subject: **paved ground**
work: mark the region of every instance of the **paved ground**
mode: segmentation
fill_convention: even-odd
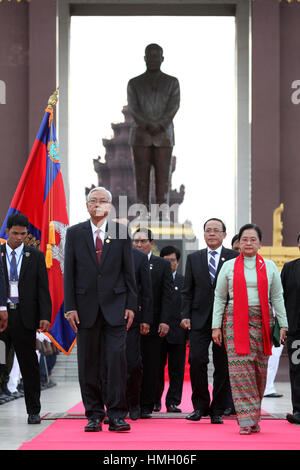
[[[31,440],[50,425],[53,421],[44,419],[40,425],[28,425],[24,399],[20,398],[0,406],[0,450],[14,450],[19,448],[23,442]],[[80,390],[77,382],[59,382],[57,386],[43,391],[41,397],[42,408],[41,415],[48,413],[63,413],[81,401]],[[277,392],[285,395],[281,398],[264,398],[262,405],[262,409],[272,414],[284,414],[291,412],[290,389],[290,384],[287,382],[280,382],[276,384]]]

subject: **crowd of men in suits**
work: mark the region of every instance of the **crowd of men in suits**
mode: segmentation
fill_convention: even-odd
[[[226,228],[222,220],[213,217],[204,223],[204,239],[207,247],[187,255],[184,277],[178,271],[181,253],[175,246],[164,246],[159,256],[155,256],[153,233],[147,228],[138,228],[131,238],[127,225],[108,219],[112,198],[109,191],[101,187],[92,189],[87,199],[87,209],[91,219],[68,228],[65,247],[64,285],[66,318],[77,334],[77,346],[79,381],[87,422],[85,432],[101,432],[103,421],[108,423],[110,431],[129,431],[130,425],[125,419],[128,412],[131,420],[150,418],[153,411],[160,411],[165,382],[165,368],[168,363],[169,386],[165,398],[167,412],[180,413],[186,358],[186,345],[189,341],[189,357],[193,412],[185,418],[191,421],[198,421],[209,414],[212,424],[223,424],[223,415],[234,413],[228,374],[226,349],[213,343],[212,352],[214,369],[212,398],[209,391],[208,376],[209,350],[211,343],[211,325],[215,286],[219,272],[224,262],[238,256],[238,251],[222,246],[226,235]],[[41,252],[24,244],[28,227],[28,219],[21,214],[14,214],[7,219],[7,243],[1,247],[0,274],[0,340],[5,342],[7,351],[13,346],[20,365],[24,386],[24,392],[29,424],[40,423],[40,374],[35,348],[36,330],[47,331],[50,325],[51,305],[45,261]],[[299,289],[299,259],[285,265],[282,274],[287,312],[290,323],[290,336],[288,340],[288,352],[291,359],[295,340],[300,340]],[[290,422],[300,423],[300,376],[299,365],[290,360],[293,412],[289,418]]]

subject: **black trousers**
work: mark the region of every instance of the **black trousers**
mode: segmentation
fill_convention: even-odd
[[[293,411],[293,413],[300,412],[300,331],[297,331],[295,335],[287,335],[287,349],[289,360],[289,369],[291,388],[291,396]]]
[[[157,335],[146,335],[141,337],[141,348],[143,367],[143,374],[141,390],[141,397],[140,402],[142,410],[152,413],[155,401],[155,396],[158,384],[160,361],[160,356],[162,339]]]
[[[149,201],[150,179],[151,167],[154,166],[155,178],[155,188],[156,204],[169,203],[168,197],[169,193],[170,177],[171,172],[170,165],[173,147],[157,147],[153,146],[147,147],[137,146],[133,146],[132,150],[135,168],[135,173],[137,197],[137,202],[146,205],[149,211]]]
[[[183,385],[185,365],[186,349],[186,344],[170,344],[164,337],[161,347],[161,354],[159,376],[157,391],[155,399],[155,403],[160,403],[165,384],[165,367],[168,362],[169,387],[166,396],[166,406],[173,405],[179,405],[181,401]]]
[[[230,386],[228,370],[227,354],[223,342],[221,347],[213,343],[212,349],[214,370],[213,379],[213,392],[211,401],[208,385],[208,374],[209,352],[209,347],[212,340],[211,326],[206,326],[200,330],[190,330],[190,350],[189,354],[190,374],[192,389],[192,401],[194,410],[199,410],[204,414],[217,415],[221,415],[228,406],[228,395],[230,390]]]
[[[98,418],[103,419],[105,415],[104,404],[106,405],[108,418],[124,418],[127,412],[126,397],[126,381],[127,377],[126,354],[126,330],[125,325],[119,326],[111,326],[106,323],[100,311],[99,315],[94,325],[90,328],[79,328],[77,336],[77,348],[79,380],[82,398],[87,418]],[[106,375],[106,386],[102,383],[103,371],[103,367],[105,367]]]
[[[27,413],[30,414],[39,414],[41,409],[40,400],[40,373],[39,364],[36,352],[36,330],[26,329],[23,325],[20,316],[19,308],[15,309],[8,309],[8,326],[6,330],[0,334],[0,339],[4,341],[6,346],[6,354],[8,355],[12,344],[13,345],[19,365],[22,376],[24,387],[24,395]]]
[[[127,393],[126,391],[128,407],[130,408],[140,406],[140,399],[142,379],[143,371],[141,351],[141,337],[139,325],[134,325],[129,329],[127,333],[126,346],[127,370]]]

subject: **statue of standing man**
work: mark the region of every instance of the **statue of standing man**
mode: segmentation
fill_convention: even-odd
[[[145,50],[145,61],[147,70],[142,74],[129,80],[127,89],[128,107],[133,119],[130,131],[129,140],[134,160],[137,198],[137,202],[146,206],[149,214],[150,210],[150,172],[153,165],[155,174],[155,188],[156,204],[169,204],[169,191],[171,168],[171,160],[174,143],[174,132],[173,119],[179,108],[180,100],[180,89],[178,79],[164,73],[160,69],[163,59],[163,50],[158,44],[149,44]]]

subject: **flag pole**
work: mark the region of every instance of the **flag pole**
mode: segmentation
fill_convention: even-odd
[[[55,245],[55,228],[53,218],[53,190],[49,184],[50,189],[49,200],[49,230],[48,243],[46,247],[46,254],[45,256],[46,266],[49,270],[52,266],[52,246]],[[49,98],[47,107],[45,111],[50,113],[49,120],[49,127],[51,132],[53,120],[53,113],[55,108],[58,101],[59,87],[57,87],[53,94]],[[49,170],[49,180],[51,177],[51,173]]]

